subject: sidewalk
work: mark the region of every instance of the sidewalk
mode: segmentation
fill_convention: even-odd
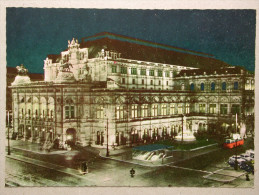
[[[53,149],[49,152],[41,149],[40,144],[36,143],[28,142],[30,141],[16,140],[10,140],[10,147],[16,149],[22,150],[25,151],[29,151],[38,154],[45,154],[49,155],[54,154],[60,154],[68,152],[67,150],[59,150]]]

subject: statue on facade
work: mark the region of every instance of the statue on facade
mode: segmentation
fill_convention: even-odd
[[[16,67],[16,68],[18,71],[18,75],[23,76],[27,75],[28,71],[24,66],[22,63],[21,65]]]
[[[70,72],[70,67],[74,68],[73,67],[72,64],[67,62],[63,64],[61,64],[60,69],[62,72]]]
[[[14,85],[27,84],[31,82],[30,79],[30,78],[27,73],[28,73],[28,71],[24,66],[22,63],[21,65],[16,67],[17,71],[18,71],[18,75],[15,78],[11,85],[13,86]]]

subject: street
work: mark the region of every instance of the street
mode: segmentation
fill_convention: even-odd
[[[6,182],[7,186],[93,186],[143,186],[178,187],[182,186],[187,187],[253,187],[253,176],[250,174],[250,181],[247,182],[244,175],[227,184],[202,178],[212,172],[229,166],[224,162],[226,162],[229,156],[235,154],[235,150],[231,150],[221,149],[171,165],[155,167],[144,166],[98,157],[86,151],[70,151],[65,153],[44,155],[27,152],[12,148],[11,158],[6,158]],[[91,158],[88,163],[89,174],[82,175],[78,169],[78,162],[82,158]],[[251,147],[251,142],[247,141],[245,145],[238,148],[238,154],[242,153],[247,149]],[[135,171],[135,175],[131,178],[130,171],[133,167]]]

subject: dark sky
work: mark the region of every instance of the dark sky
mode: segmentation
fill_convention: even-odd
[[[218,59],[222,60],[230,64],[244,66],[249,70],[254,71],[255,61],[255,20],[256,14],[255,10],[130,10],[110,9],[106,10],[98,9],[69,9],[25,8],[7,8],[7,66],[14,67],[22,63],[28,68],[30,72],[39,73],[43,73],[43,61],[48,54],[58,54],[67,48],[67,40],[71,40],[74,37],[79,40],[83,37],[90,36],[102,32],[109,32],[165,44],[184,48],[207,53],[214,55]]]

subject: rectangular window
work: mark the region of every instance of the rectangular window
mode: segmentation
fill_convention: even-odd
[[[101,119],[104,118],[103,110],[103,106],[98,106],[97,109],[97,119]]]
[[[141,75],[146,75],[146,69],[141,69]]]
[[[234,90],[238,90],[238,82],[234,82]]]
[[[199,113],[205,113],[205,111],[206,105],[204,104],[199,104]]]
[[[152,107],[152,114],[151,112],[152,116],[157,116],[158,114],[158,105],[157,104],[153,104]]]
[[[69,119],[69,106],[65,106],[65,119]]]
[[[75,118],[74,106],[65,106],[65,119],[68,119],[73,118],[71,119]]]
[[[220,107],[220,114],[227,114],[228,110],[228,105],[226,104],[221,104]]]
[[[183,114],[183,111],[182,104],[179,104],[178,107],[178,114]]]
[[[125,84],[125,78],[122,78],[122,84]]]
[[[142,85],[144,85],[144,79],[142,79]]]
[[[170,104],[170,115],[174,115],[175,113],[175,104]]]
[[[154,70],[150,70],[149,72],[149,76],[154,76]]]
[[[163,71],[162,70],[158,70],[158,77],[162,77],[163,75]]]
[[[70,118],[74,119],[72,118],[76,117],[74,115],[74,106],[70,106]]]
[[[153,85],[153,80],[151,80],[150,83],[150,85]]]
[[[133,118],[137,118],[137,110],[138,106],[136,104],[132,105],[132,107],[131,112],[132,110],[131,114],[132,119]]]
[[[209,113],[211,114],[215,114],[216,112],[216,104],[210,104],[209,107]]]
[[[159,79],[159,85],[161,85],[161,81]]]
[[[168,71],[166,71],[165,74],[166,77],[170,77],[170,72]]]
[[[141,111],[142,113],[141,112],[142,117],[147,117],[148,115],[148,106],[149,105],[145,104],[141,106]]]
[[[135,84],[135,79],[132,79],[132,84]]]
[[[116,119],[123,119],[124,117],[124,110],[123,106],[117,106],[116,109]]]
[[[164,104],[162,104],[161,111],[161,115],[163,116],[167,115],[167,106]]]
[[[117,66],[116,65],[112,65],[112,73],[117,73]]]
[[[121,74],[127,74],[127,67],[121,67]]]
[[[186,114],[189,114],[190,112],[190,105],[188,104],[186,104]]]
[[[166,81],[166,82],[167,87],[169,82],[167,81]]]
[[[236,104],[233,104],[231,108],[231,112],[234,116],[234,114],[239,114],[240,112],[240,105]]]
[[[137,68],[131,68],[131,74],[133,75],[137,75]]]

